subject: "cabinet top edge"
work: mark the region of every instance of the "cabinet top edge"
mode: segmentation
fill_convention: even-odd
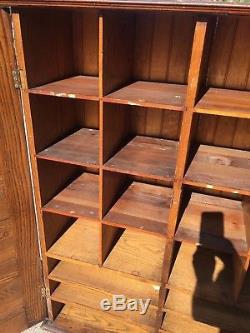
[[[0,0],[0,7],[10,6],[17,7],[61,7],[68,8],[66,7],[83,8],[117,9],[136,10],[148,10],[171,11],[192,12],[222,14],[231,14],[250,15],[250,0],[249,3],[230,2],[225,2],[221,0],[190,0],[192,1],[184,0]]]

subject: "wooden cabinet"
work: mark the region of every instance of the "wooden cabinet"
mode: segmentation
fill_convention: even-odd
[[[34,1],[33,7],[24,1],[10,1],[13,36],[17,72],[21,79],[16,84],[20,94],[27,139],[34,198],[41,248],[48,320],[45,327],[50,330],[57,329],[68,332],[198,332],[250,332],[249,249],[250,209],[250,42],[248,35],[250,27],[250,5],[183,3],[184,8],[174,2],[125,2],[47,1],[43,7]],[[142,316],[137,309],[122,311],[102,311],[99,304],[104,299],[112,300],[112,295],[123,295],[130,299],[151,299],[148,311]]]

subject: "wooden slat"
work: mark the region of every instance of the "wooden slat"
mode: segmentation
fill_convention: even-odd
[[[165,241],[163,238],[153,235],[149,235],[126,229],[104,263],[104,267],[133,275],[146,280],[160,281],[163,259]]]
[[[41,152],[37,156],[38,158],[43,159],[61,162],[83,166],[98,168],[98,130],[83,128],[76,132],[60,141],[47,148]]]
[[[180,111],[184,111],[185,98],[186,94],[186,85],[181,85],[164,83],[141,81],[137,81],[131,84],[112,93],[104,97],[104,101],[113,103],[151,107],[171,110]]]
[[[206,247],[220,251],[232,253],[238,253],[242,255],[247,255],[249,249],[246,236],[246,231],[244,221],[243,211],[241,202],[228,199],[195,193],[193,193],[182,217],[175,236],[176,240],[189,242],[195,244],[200,244]]]
[[[85,217],[98,218],[98,176],[93,174],[84,173],[74,181],[67,187],[57,195],[43,207],[43,211],[56,213],[69,216],[76,217]]]
[[[168,296],[166,303],[166,308],[173,311],[178,313],[180,316],[183,315],[188,317],[189,319],[197,321],[207,325],[216,327],[222,330],[226,330],[234,332],[240,332],[245,333],[249,332],[249,321],[250,321],[248,313],[238,309],[234,307],[230,307],[212,302],[205,301],[198,298],[194,298],[192,294],[182,292],[174,290],[175,291],[171,290]]]
[[[175,289],[180,291],[189,293],[195,297],[199,297],[205,300],[226,304],[233,304],[234,299],[233,290],[234,275],[233,266],[233,259],[231,255],[188,244],[182,243],[175,261],[174,266],[168,281],[168,287],[171,289]]]
[[[184,182],[187,184],[195,185],[203,187],[212,188],[229,192],[244,194],[250,194],[250,152],[233,149],[200,145],[191,163],[185,176]]]
[[[110,315],[109,313],[89,308],[90,307],[71,305],[65,305],[61,312],[55,321],[55,326],[62,330],[67,332],[78,333],[90,333],[94,332],[98,333],[109,332],[114,332],[118,333],[122,332],[135,333],[149,333],[148,329],[145,329],[137,326],[116,316]]]
[[[175,168],[177,151],[178,143],[173,141],[155,138],[137,136],[133,139],[105,164],[104,169],[107,170],[121,172],[139,176],[171,181],[173,180]]]
[[[53,258],[65,260],[69,259],[77,261],[81,261],[97,265],[98,263],[98,253],[99,247],[100,229],[98,223],[81,218],[76,221],[73,224],[50,248],[47,252],[48,256]]]
[[[151,303],[149,304],[156,306],[158,301],[158,297],[160,286],[160,284],[140,281],[134,278],[116,271],[108,269],[104,267],[100,267],[93,265],[84,265],[83,262],[81,266],[76,264],[61,261],[53,270],[48,277],[55,281],[80,285],[85,285],[95,289],[104,290],[111,294],[123,294],[127,297],[141,299],[151,298]]]
[[[74,98],[90,100],[94,100],[98,101],[99,97],[98,96],[98,78],[89,76],[76,76],[46,84],[45,85],[30,89],[29,90],[30,93],[35,94],[46,95],[60,97]]]
[[[172,196],[172,190],[168,188],[136,182],[133,182],[117,201],[104,218],[104,222],[109,222],[127,227],[132,227],[165,235],[166,233],[168,218],[168,213]]]
[[[66,304],[79,305],[87,306],[96,310],[101,310],[100,303],[103,299],[107,299],[111,302],[113,295],[101,290],[94,289],[87,286],[74,285],[62,283],[56,289],[51,296],[53,300]],[[147,313],[143,315],[140,314],[139,311],[131,311],[127,310],[123,311],[117,311],[110,309],[109,312],[111,314],[116,315],[124,320],[149,329],[154,326],[156,311],[157,310],[149,306]]]
[[[242,91],[232,90],[213,88],[209,88],[208,90],[195,106],[195,112],[207,114],[244,118],[250,119],[250,92],[246,91]]]

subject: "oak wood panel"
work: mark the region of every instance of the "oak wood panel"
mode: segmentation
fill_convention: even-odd
[[[166,140],[155,138],[136,136],[113,157],[105,163],[104,168],[106,170],[121,172],[145,177],[171,181],[173,180],[176,163],[176,158],[178,143],[174,141]]]
[[[176,240],[189,242],[193,244],[199,244],[206,247],[223,252],[236,253],[243,255],[248,255],[249,247],[247,240],[246,231],[244,220],[242,202],[196,193],[192,193],[191,197],[182,217],[175,236]]]
[[[168,213],[172,197],[172,190],[168,188],[147,184],[137,182],[133,182],[117,201],[105,216],[103,221],[118,225],[120,226],[136,228],[147,231],[158,233],[165,235],[168,221]]]
[[[61,162],[83,166],[98,168],[99,163],[98,160],[98,130],[83,128],[68,136],[62,140],[47,148],[38,154],[37,157],[41,159],[50,160],[54,161]]]
[[[143,328],[135,325],[116,316],[113,316],[108,313],[102,311],[89,308],[90,307],[71,305],[65,305],[58,317],[56,318],[55,323],[56,327],[60,328],[67,331],[77,333],[83,333],[81,332],[89,333],[93,332],[93,329],[96,333],[111,332],[122,332],[125,330],[129,333],[148,333],[148,329]]]
[[[75,221],[69,229],[65,231],[57,241],[51,246],[47,252],[47,256],[57,259],[65,260],[70,259],[76,261],[81,261],[97,265],[98,263],[98,254],[100,234],[100,229],[98,223],[93,222],[86,219],[80,218]]]
[[[184,85],[171,84],[154,82],[141,81],[137,81],[112,93],[103,98],[105,102],[109,102],[121,104],[134,105],[146,107],[150,107],[173,110],[178,111],[184,111],[184,104],[186,92],[186,86]]]
[[[250,152],[233,149],[200,145],[186,173],[184,182],[190,184],[198,184],[204,187],[213,188],[229,192],[236,193],[248,194],[250,189],[250,171],[249,167],[250,163]]]
[[[55,290],[52,294],[51,298],[55,301],[66,304],[81,305],[86,306],[92,308],[96,310],[100,310],[100,302],[104,299],[108,299],[111,301],[113,295],[106,292],[106,291],[97,289],[82,285],[76,285],[61,283]],[[153,326],[154,326],[156,310],[150,307],[145,315],[140,315],[139,311],[115,311],[110,309],[109,313],[126,320],[127,321],[143,327],[151,331]]]
[[[98,101],[99,97],[98,96],[98,78],[89,76],[76,76],[68,78],[62,80],[49,83],[45,85],[29,89],[29,92],[33,94],[47,95],[51,96],[73,98],[92,100]]]
[[[6,199],[0,201],[5,205],[4,210],[1,205],[1,216],[9,221],[12,231],[4,232],[5,237],[0,237],[5,250],[1,250],[0,260],[3,265],[1,268],[1,277],[16,279],[14,277],[18,270],[19,276],[18,288],[14,289],[11,294],[14,300],[15,295],[20,298],[22,302],[22,306],[15,320],[10,319],[0,325],[0,331],[17,332],[23,329],[26,324],[32,324],[43,319],[46,312],[45,305],[41,296],[41,289],[43,282],[39,254],[37,234],[35,219],[26,145],[19,95],[15,89],[13,84],[12,71],[16,66],[11,33],[12,29],[9,14],[1,9],[0,14],[0,109],[0,138],[1,146],[0,150],[1,178],[1,185],[4,178]],[[4,307],[4,311],[15,308],[5,303],[6,299],[6,295],[3,288],[1,287],[3,298],[2,304]],[[6,238],[12,234],[13,239],[6,243]],[[1,222],[2,227],[4,222]]]
[[[102,267],[100,267],[93,265],[78,265],[62,261],[56,266],[50,274],[49,278],[58,282],[71,283],[79,285],[85,285],[95,289],[104,290],[110,294],[123,294],[130,298],[140,298],[144,299],[151,298],[151,305],[157,305],[159,291],[160,285],[155,282],[151,283],[147,282],[139,281],[130,276],[122,274],[119,272]]]
[[[233,117],[244,118],[250,118],[250,110],[249,112],[250,104],[250,93],[246,91],[241,91],[225,89],[209,88],[208,90],[195,106],[195,112],[207,114],[212,114],[216,115]]]
[[[165,241],[160,237],[153,235],[148,235],[130,230],[125,230],[124,232],[105,261],[103,266],[107,268],[133,275],[144,280],[160,281],[163,259]],[[120,265],[122,261],[123,265]]]
[[[93,174],[84,173],[73,182],[57,195],[43,207],[43,211],[48,212],[52,212],[68,216],[77,217],[89,217],[95,219],[98,217],[98,176]]]

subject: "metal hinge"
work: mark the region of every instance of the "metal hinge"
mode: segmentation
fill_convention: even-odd
[[[15,88],[17,89],[21,89],[22,88],[22,84],[21,79],[20,70],[18,69],[16,69],[12,71],[12,74]]]
[[[41,290],[41,294],[43,298],[47,298],[50,297],[50,290],[48,288],[44,287],[42,287]]]

